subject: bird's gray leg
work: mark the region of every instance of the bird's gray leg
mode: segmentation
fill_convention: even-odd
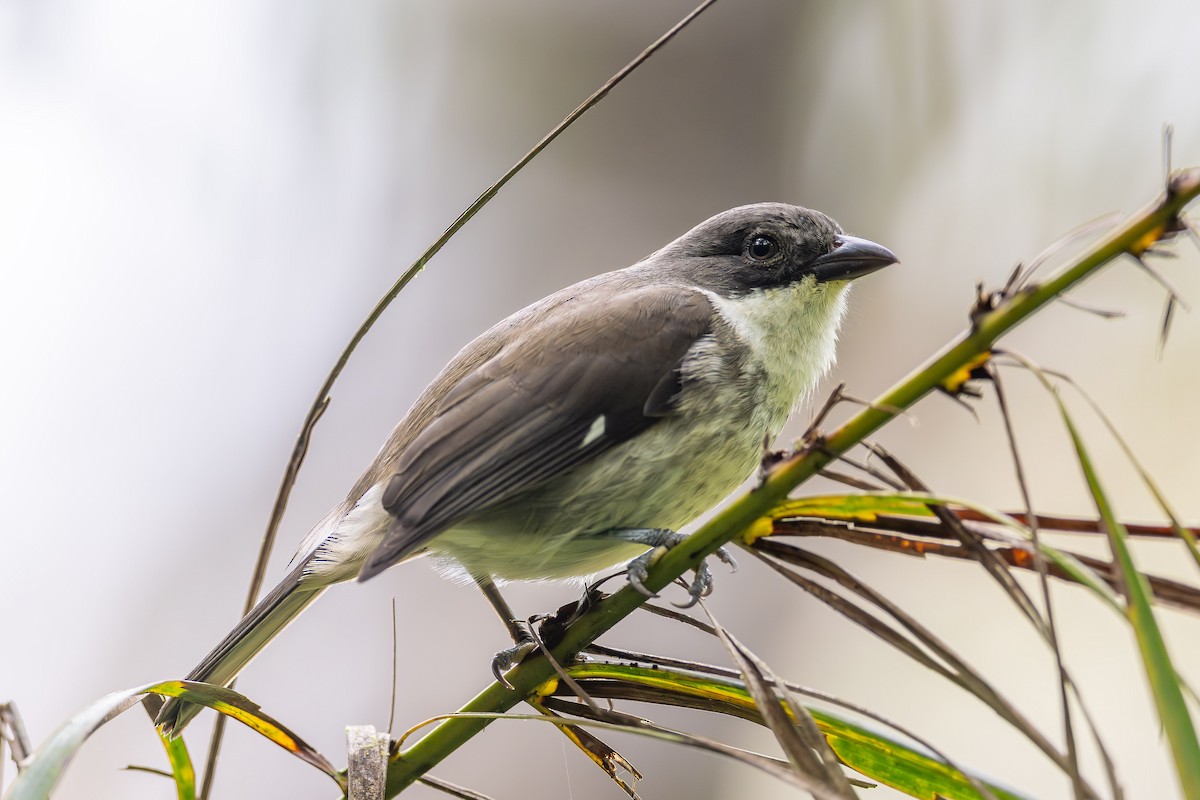
[[[509,688],[513,688],[505,678],[503,673],[519,662],[538,646],[531,632],[525,624],[516,618],[508,604],[500,594],[498,589],[490,576],[473,576],[474,581],[500,617],[515,645],[495,653],[492,662],[492,671],[497,681]]]
[[[501,619],[514,643],[519,643],[530,638],[522,623],[516,618],[507,602],[502,596],[490,576],[472,576],[474,581]]]
[[[603,532],[602,536],[615,538],[634,543],[645,545],[651,549],[631,561],[627,568],[627,576],[630,583],[637,590],[648,597],[657,597],[643,584],[649,573],[649,568],[656,558],[658,548],[670,549],[685,541],[687,536],[668,529],[652,528],[633,528],[631,529],[613,529]],[[692,607],[702,598],[711,593],[714,579],[705,560],[696,568],[696,576],[690,585],[688,592],[691,600],[681,607]],[[724,563],[736,570],[736,562],[727,548],[723,546],[714,553]]]

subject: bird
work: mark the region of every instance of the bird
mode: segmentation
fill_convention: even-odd
[[[371,579],[394,565],[425,555],[446,575],[477,582],[517,640],[521,630],[496,588],[497,582],[586,578],[629,561],[629,580],[638,588],[655,551],[683,540],[678,530],[733,492],[760,465],[765,441],[774,441],[792,411],[832,365],[851,280],[898,262],[890,249],[848,234],[828,215],[800,206],[773,202],[741,206],[719,213],[633,265],[576,283],[514,313],[469,343],[447,364],[406,413],[348,494],[305,536],[286,575],[189,674],[187,679],[225,686],[290,622],[334,583]],[[155,719],[163,733],[176,737],[201,707],[171,698]],[[702,564],[690,589],[693,598],[710,590],[711,576]]]

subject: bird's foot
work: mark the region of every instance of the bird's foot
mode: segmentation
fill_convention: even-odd
[[[631,561],[627,568],[627,580],[638,591],[648,597],[653,598],[658,596],[645,586],[650,566],[666,551],[685,541],[687,536],[668,529],[621,529],[609,531],[608,535],[652,548]],[[689,601],[678,606],[683,608],[694,606],[700,599],[710,594],[713,586],[712,574],[705,559],[695,570],[695,577],[688,587]],[[723,546],[713,554],[735,572],[737,564],[727,547]]]
[[[539,648],[536,636],[528,623],[517,623],[524,629],[520,638],[511,646],[501,650],[494,655],[491,664],[492,673],[497,681],[509,689],[514,688],[504,675],[507,671],[518,664],[528,655]]]
[[[543,647],[548,651],[559,643],[568,627],[606,595],[593,586],[587,588],[580,599],[562,606],[552,615],[541,614],[531,617],[526,621],[507,619],[506,623],[514,640],[514,645],[496,653],[492,661],[492,672],[497,681],[508,688],[513,688],[503,674],[524,660],[526,656]]]

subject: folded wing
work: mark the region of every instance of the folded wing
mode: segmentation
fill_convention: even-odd
[[[359,579],[369,578],[420,549],[430,538],[468,516],[504,502],[625,442],[676,410],[687,389],[680,367],[692,345],[710,333],[713,311],[704,294],[665,287],[646,287],[627,292],[603,307],[581,302],[565,304],[465,377],[445,395],[430,421],[403,452],[381,502],[395,518],[385,539],[364,565]]]

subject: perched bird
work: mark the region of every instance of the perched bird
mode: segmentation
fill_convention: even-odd
[[[348,495],[306,536],[287,575],[187,677],[224,686],[284,627],[333,583],[366,579],[402,562],[427,554],[443,569],[476,580],[516,635],[517,629],[493,582],[586,577],[632,558],[630,578],[639,588],[653,548],[678,543],[678,529],[720,501],[749,476],[801,397],[831,367],[850,280],[896,262],[893,253],[878,244],[843,234],[836,222],[820,212],[777,202],[738,207],[718,214],[634,265],[577,283],[518,311],[471,342],[446,366],[405,415]],[[165,732],[176,735],[200,707],[170,699],[156,719]],[[691,590],[695,596],[708,590],[707,569],[700,569]]]

